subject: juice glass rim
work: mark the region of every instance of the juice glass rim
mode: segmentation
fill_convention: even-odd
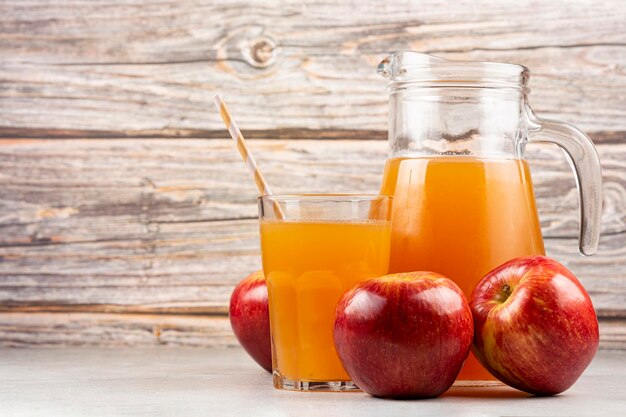
[[[301,200],[313,202],[317,201],[324,202],[334,202],[365,201],[388,200],[393,200],[392,196],[376,194],[358,193],[304,193],[300,194],[284,194],[262,195],[257,198],[259,201],[266,200],[281,202],[286,201],[296,201]]]

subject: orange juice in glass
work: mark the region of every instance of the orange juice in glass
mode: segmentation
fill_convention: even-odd
[[[390,236],[390,199],[384,196],[356,195],[293,195],[289,196],[264,196],[259,199],[261,244],[263,264],[268,289],[272,342],[273,378],[275,387],[292,390],[312,390],[345,391],[357,389],[342,366],[334,347],[332,330],[335,307],[343,293],[363,280],[384,275],[388,272]]]

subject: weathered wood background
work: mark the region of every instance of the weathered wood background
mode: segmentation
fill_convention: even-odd
[[[386,149],[386,96],[384,83],[375,73],[375,64],[390,51],[412,49],[452,58],[509,61],[531,67],[531,104],[539,114],[572,122],[591,134],[602,159],[605,189],[603,234],[598,255],[586,259],[577,254],[577,200],[573,177],[559,149],[538,145],[528,148],[547,251],[572,269],[588,287],[601,319],[603,347],[626,349],[626,4],[622,1],[479,1],[452,5],[442,0],[377,2],[161,0],[0,0],[0,345],[23,346],[178,344],[199,346],[235,344],[226,317],[228,297],[236,281],[260,266],[254,189],[213,108],[212,95],[219,90],[228,101],[274,189],[279,192],[326,191],[378,191]]]

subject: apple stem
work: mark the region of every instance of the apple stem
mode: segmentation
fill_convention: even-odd
[[[509,297],[512,291],[511,287],[506,283],[505,283],[502,288],[500,292],[500,295],[498,300],[500,303],[504,303]]]

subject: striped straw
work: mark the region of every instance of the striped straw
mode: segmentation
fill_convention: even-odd
[[[267,183],[263,177],[259,169],[253,156],[247,146],[244,138],[236,123],[232,118],[230,113],[220,94],[216,94],[214,98],[216,105],[219,110],[222,119],[234,142],[236,147],[244,161],[244,162],[253,175],[255,183],[261,195],[271,195],[272,193]]]
[[[215,103],[220,113],[222,119],[234,142],[234,143],[244,162],[252,174],[256,185],[261,195],[273,195],[258,166],[255,159],[247,146],[244,138],[236,123],[233,119],[221,95],[217,94],[214,98]],[[274,211],[279,219],[283,219],[284,215],[278,203],[273,200]]]

